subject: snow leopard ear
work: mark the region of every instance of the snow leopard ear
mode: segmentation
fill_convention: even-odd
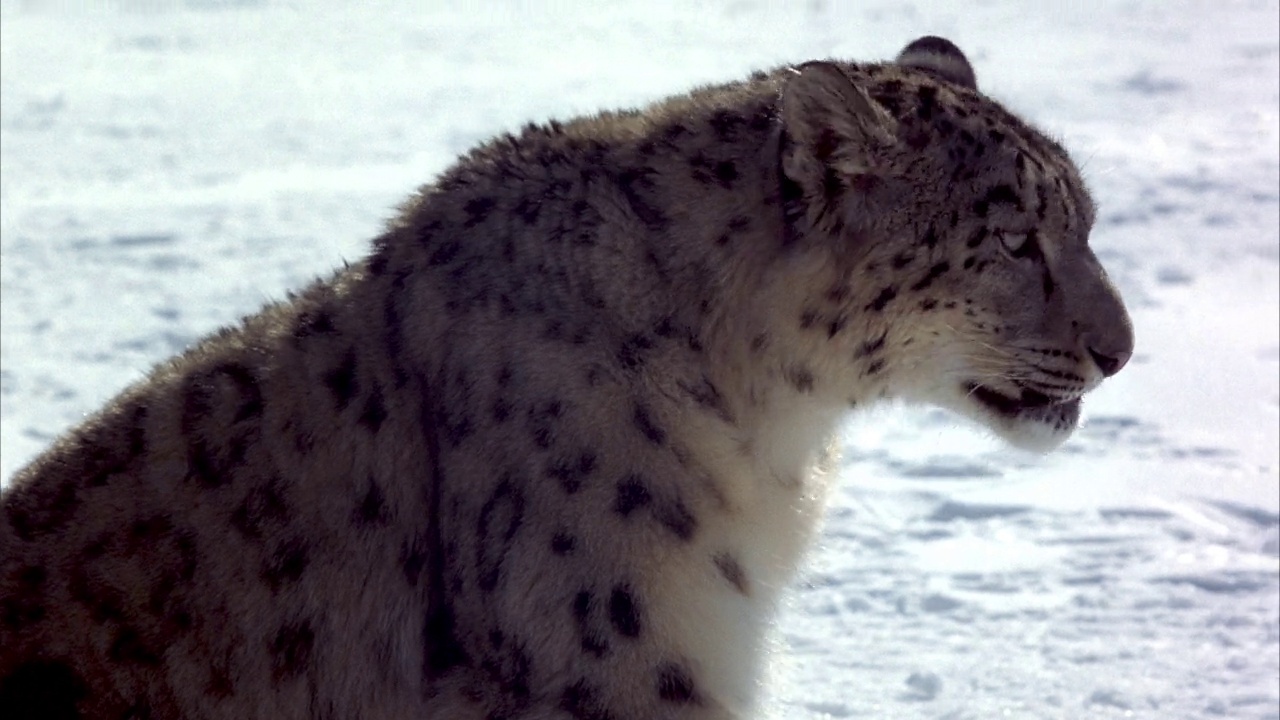
[[[846,177],[877,173],[876,158],[883,154],[883,150],[895,144],[897,121],[876,103],[834,63],[815,61],[797,67],[783,90],[780,115],[789,144],[782,155],[782,171],[791,180],[807,184],[806,180],[820,179],[831,169]]]
[[[977,90],[976,78],[973,68],[964,54],[957,46],[947,39],[935,36],[923,36],[909,43],[897,56],[896,62],[900,65],[925,71],[952,83]]]

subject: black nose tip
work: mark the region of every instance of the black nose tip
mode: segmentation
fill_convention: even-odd
[[[1089,348],[1089,353],[1096,364],[1105,376],[1109,377],[1114,375],[1120,371],[1127,363],[1131,357],[1131,352],[1126,351],[1122,351],[1114,355],[1106,354],[1099,352],[1093,348]]]

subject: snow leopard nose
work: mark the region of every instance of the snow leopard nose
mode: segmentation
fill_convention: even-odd
[[[1118,296],[1113,293],[1111,297],[1117,310],[1107,315],[1101,315],[1109,321],[1095,323],[1082,334],[1081,341],[1095,364],[1105,377],[1113,376],[1121,370],[1131,359],[1134,347],[1134,335],[1131,322]]]
[[[1132,352],[1127,350],[1101,352],[1093,347],[1089,347],[1088,351],[1094,362],[1105,376],[1110,377],[1119,372],[1127,363],[1132,356]]]

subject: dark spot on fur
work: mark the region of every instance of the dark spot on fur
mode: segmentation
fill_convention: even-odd
[[[13,720],[78,720],[82,717],[76,705],[88,696],[88,688],[84,680],[65,663],[58,661],[30,661],[17,667],[0,681],[0,708],[4,708],[4,716]]]
[[[876,312],[880,312],[896,297],[897,291],[896,287],[892,286],[888,286],[880,290],[880,291],[870,304],[864,309]]]
[[[914,255],[906,253],[899,253],[891,259],[891,266],[895,269],[902,269],[911,263],[914,259]]]
[[[491,410],[491,414],[495,422],[502,423],[510,418],[512,407],[511,403],[504,398],[497,398],[493,403]]]
[[[657,689],[659,697],[664,701],[676,704],[692,704],[697,703],[698,699],[693,679],[685,668],[675,663],[664,663],[657,668]]]
[[[292,538],[281,543],[264,563],[260,574],[273,590],[277,590],[285,584],[295,582],[299,579],[309,564],[309,547],[306,541],[301,538]]]
[[[702,408],[715,414],[726,422],[733,422],[724,403],[724,399],[719,390],[705,375],[697,383],[687,383],[683,381],[678,382],[679,387]]]
[[[79,467],[73,471],[68,467],[68,474],[73,473],[85,479],[84,487],[98,487],[106,485],[112,477],[125,472],[133,462],[145,455],[148,450],[146,423],[148,415],[148,408],[140,403],[131,403],[120,408],[113,416],[121,419],[121,423],[107,422],[80,430],[75,438],[77,452],[66,461],[76,463]]]
[[[461,244],[455,240],[449,240],[440,244],[430,255],[427,262],[428,266],[438,266],[448,264],[456,259],[461,250]]]
[[[552,537],[551,544],[551,548],[554,554],[563,556],[571,554],[574,550],[576,546],[576,537],[564,530],[559,530]]]
[[[568,686],[561,693],[559,708],[570,715],[575,720],[619,720],[604,707],[599,699],[597,690],[584,678]]]
[[[652,349],[654,345],[653,341],[645,335],[633,334],[624,340],[619,347],[616,356],[619,363],[624,369],[633,370],[643,365],[643,352]]]
[[[976,248],[984,241],[989,234],[989,230],[985,227],[977,229],[967,240],[965,245],[969,248]]]
[[[920,151],[927,147],[931,143],[932,139],[927,127],[916,127],[907,129],[904,134],[904,139],[907,146],[913,150]]]
[[[735,138],[738,131],[744,124],[744,118],[731,110],[722,108],[715,111],[709,121],[718,139],[722,142],[730,142]]]
[[[795,367],[787,369],[786,374],[787,380],[798,392],[805,393],[812,392],[815,384],[815,378],[811,371],[803,367]]]
[[[534,443],[538,448],[547,449],[554,445],[555,435],[555,428],[563,411],[562,404],[558,399],[552,399],[540,402],[536,402],[530,405],[527,415],[527,426]]]
[[[523,197],[517,204],[514,209],[516,215],[527,225],[533,225],[537,223],[542,204],[540,200],[534,197]]]
[[[368,528],[374,526],[386,524],[388,514],[385,497],[380,487],[374,478],[370,476],[368,489],[360,501],[355,512],[355,522],[359,526]]]
[[[665,442],[666,436],[665,431],[656,424],[652,418],[648,409],[640,403],[636,403],[633,409],[633,422],[635,426],[648,441],[656,445],[661,445]]]
[[[574,616],[577,621],[581,622],[587,619],[589,614],[592,594],[587,590],[583,590],[576,593],[572,606],[572,611]]]
[[[229,480],[222,474],[226,468],[221,455],[204,436],[202,425],[214,410],[213,400],[215,387],[206,376],[196,375],[187,380],[182,391],[183,403],[180,420],[180,432],[188,439],[187,456],[189,475],[204,487],[211,488],[220,486]]]
[[[514,375],[512,367],[508,364],[504,363],[499,369],[495,376],[495,381],[499,387],[507,387],[512,383]]]
[[[828,166],[823,169],[822,183],[821,187],[825,201],[831,205],[835,205],[840,202],[840,199],[845,189],[844,178],[832,167]]]
[[[662,130],[662,138],[668,142],[674,142],[690,132],[681,122],[677,121],[672,123]]]
[[[828,339],[834,338],[845,326],[847,322],[847,317],[844,315],[840,315],[828,323],[827,328],[827,335]]]
[[[652,498],[648,489],[642,477],[634,473],[626,476],[617,484],[613,511],[625,518],[637,509],[648,505]]]
[[[611,624],[617,633],[625,637],[632,638],[639,637],[641,630],[641,611],[631,589],[627,586],[621,584],[614,587],[609,599],[609,615]]]
[[[642,193],[649,192],[653,185],[653,181],[649,176],[654,170],[646,168],[631,168],[617,173],[613,178],[637,219],[649,230],[654,233],[662,233],[668,230],[671,220],[656,206],[646,199]]]
[[[730,189],[738,176],[738,172],[734,162],[727,160],[723,160],[715,163],[713,172],[716,178],[724,188]]]
[[[870,364],[867,369],[865,375],[870,376],[876,374],[882,370],[885,365],[885,360],[881,359],[877,359]]]
[[[354,350],[349,348],[343,355],[337,367],[325,373],[322,380],[333,396],[336,408],[340,412],[346,408],[359,389],[356,374],[356,358]]]
[[[938,111],[938,105],[936,101],[937,89],[931,86],[921,86],[917,92],[919,103],[916,109],[917,118],[927,122],[932,120],[934,116]]]
[[[608,642],[594,626],[591,620],[591,616],[595,607],[594,595],[588,590],[583,590],[576,593],[572,606],[572,612],[579,631],[581,646],[583,650],[598,658],[602,657],[607,653],[609,646]]]
[[[939,239],[934,227],[930,226],[922,238],[922,241],[927,248],[932,249],[937,246]]]
[[[230,658],[211,660],[209,670],[209,678],[205,688],[205,694],[217,698],[223,698],[230,697],[234,691],[234,685],[231,677]]]
[[[252,370],[243,364],[231,362],[226,362],[211,368],[208,374],[211,379],[217,376],[225,377],[231,381],[240,401],[233,415],[232,422],[237,423],[260,417],[264,407],[263,398],[258,379]]]
[[[102,556],[110,543],[109,535],[101,537],[86,547],[82,555],[86,561],[75,565],[71,568],[68,587],[72,599],[81,604],[88,610],[91,618],[97,623],[118,622],[124,620],[124,599],[121,592],[104,575],[99,566],[88,561]]]
[[[371,432],[377,433],[387,416],[382,393],[380,387],[375,387],[367,400],[359,418],[359,423]]]
[[[496,682],[503,695],[518,705],[527,704],[530,693],[529,678],[531,670],[531,660],[523,644],[517,640],[508,640],[500,651],[487,653],[481,664],[481,668],[489,674]]]
[[[872,94],[873,99],[887,110],[895,117],[901,117],[902,113],[901,101],[898,93],[900,92],[900,84],[892,80],[889,84],[899,86],[892,90],[888,90],[880,89]]]
[[[30,565],[22,568],[17,574],[18,586],[25,593],[30,593],[38,591],[44,583],[47,578],[47,571],[45,567],[38,565]]]
[[[543,339],[554,340],[561,340],[564,338],[565,330],[563,321],[556,319],[551,319],[546,323],[543,334]]]
[[[942,261],[931,266],[925,276],[911,286],[911,290],[917,292],[927,288],[938,278],[946,273],[950,267],[948,262]]]
[[[465,226],[469,228],[477,225],[483,221],[495,207],[497,203],[494,198],[486,196],[480,196],[472,199],[466,202],[463,209],[467,216]]]
[[[815,158],[825,163],[836,151],[840,146],[841,142],[839,137],[833,128],[824,126],[820,129],[818,137],[815,140],[812,148],[812,152]]]
[[[402,543],[400,554],[400,562],[407,583],[411,586],[417,586],[422,572],[426,565],[428,558],[426,549],[424,548],[425,542],[421,540],[407,540]]]
[[[297,676],[306,670],[310,664],[315,638],[314,631],[308,621],[282,626],[270,641],[268,646],[272,659],[272,678],[277,682]]]
[[[800,328],[804,330],[812,328],[816,323],[818,319],[818,314],[816,310],[811,309],[807,309],[800,315]]]
[[[497,587],[502,567],[514,538],[522,525],[526,500],[517,480],[511,476],[504,476],[481,509],[477,527],[476,546],[478,585],[482,591],[492,591]]]
[[[130,525],[129,532],[133,539],[143,541],[151,541],[156,539],[172,530],[172,524],[165,516],[153,516],[147,518],[134,520]],[[150,543],[144,542],[144,546]]]
[[[472,435],[475,429],[470,417],[465,415],[447,415],[439,420],[437,424],[445,441],[449,447],[455,448]]]
[[[584,451],[576,457],[566,456],[558,457],[549,464],[546,469],[547,476],[559,481],[563,490],[567,493],[572,494],[580,490],[584,480],[590,476],[594,469],[596,461],[595,453],[588,451]]]
[[[792,247],[802,235],[800,226],[806,213],[803,201],[805,193],[802,187],[792,178],[780,173],[779,178],[779,199],[783,208],[783,230],[781,237],[783,247]]]
[[[749,596],[746,573],[736,559],[730,554],[726,552],[717,554],[712,560],[722,576],[736,591],[745,596]]]
[[[404,348],[402,303],[405,296],[405,287],[409,273],[401,270],[392,278],[389,289],[384,300],[382,317],[383,325],[383,345],[390,363],[396,389],[402,388],[409,382],[409,375],[403,365]]]
[[[873,340],[864,341],[854,356],[857,358],[866,357],[877,353],[883,349],[887,336],[887,331]]]
[[[42,566],[35,565],[24,567],[16,573],[16,584],[19,591],[7,597],[0,598],[0,619],[6,627],[16,633],[41,621],[46,615],[44,591],[43,586],[47,577],[47,570]]]
[[[240,504],[233,512],[231,518],[232,525],[247,539],[258,539],[262,537],[265,526],[270,523],[283,524],[287,519],[287,508],[278,490],[278,481],[269,481],[251,489]]]
[[[118,630],[106,654],[111,661],[119,663],[131,663],[152,666],[160,665],[160,657],[156,650],[144,643],[140,635],[136,629],[126,626]]]
[[[293,337],[300,340],[319,335],[328,335],[336,332],[333,315],[329,308],[323,306],[304,310],[299,315],[294,326]]]
[[[682,501],[678,500],[672,504],[659,506],[655,511],[659,522],[681,540],[686,542],[692,539],[697,529],[698,524],[696,519],[688,508]]]
[[[76,487],[68,480],[50,485],[34,483],[8,493],[5,497],[4,509],[9,522],[17,536],[23,540],[30,541],[41,535],[61,530],[71,521],[80,505]]]
[[[148,415],[148,408],[143,405],[137,405],[131,410],[127,432],[128,461],[144,456],[149,448],[146,434],[146,422]]]

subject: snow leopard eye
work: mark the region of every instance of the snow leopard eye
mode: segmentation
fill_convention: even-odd
[[[1014,231],[1000,230],[995,233],[999,238],[1005,250],[1014,258],[1020,258],[1037,255],[1038,251],[1036,243],[1036,230],[1031,230],[1018,232]]]

